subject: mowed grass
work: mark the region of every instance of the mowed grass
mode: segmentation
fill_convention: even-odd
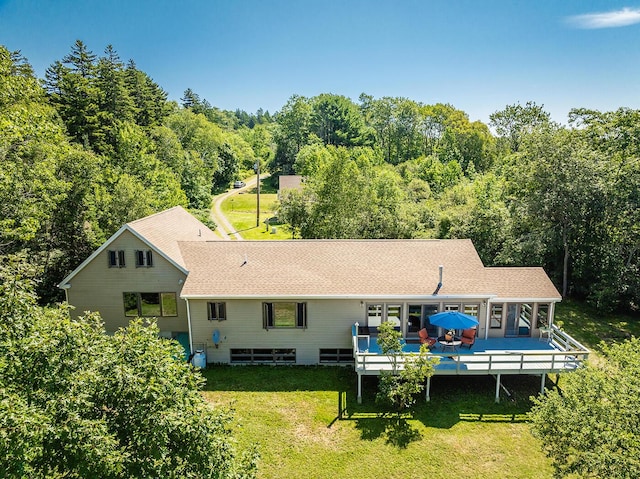
[[[559,325],[576,339],[597,352],[601,351],[602,344],[613,344],[635,336],[640,336],[640,316],[616,313],[605,313],[597,310],[584,303],[568,300],[564,300],[557,305],[554,320]]]
[[[256,444],[261,455],[258,478],[318,478],[377,477],[405,479],[410,478],[552,478],[552,467],[541,451],[540,444],[530,433],[525,414],[530,408],[529,396],[538,394],[540,377],[510,377],[502,379],[512,396],[501,393],[503,400],[499,405],[494,402],[495,381],[490,377],[437,377],[432,379],[431,402],[420,401],[414,413],[400,418],[386,414],[375,405],[377,378],[364,377],[363,404],[356,404],[356,376],[350,367],[327,367],[213,366],[206,370],[207,385],[203,394],[213,405],[234,407],[236,414],[234,434],[242,450]]]
[[[223,213],[234,227],[236,231],[240,232],[243,238],[249,240],[262,240],[291,239],[291,230],[287,225],[275,224],[270,224],[268,229],[265,224],[265,220],[275,217],[278,203],[277,197],[277,193],[268,187],[261,189],[260,200],[260,226],[256,227],[257,188],[253,188],[235,195],[230,196],[222,203],[221,208]],[[272,227],[276,227],[276,234],[271,233]]]

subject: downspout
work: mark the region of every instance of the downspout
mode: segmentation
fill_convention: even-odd
[[[69,290],[71,286],[70,284],[66,284],[61,288],[64,290],[65,296],[65,300],[67,304],[69,303],[68,290]]]
[[[486,302],[485,323],[485,331],[484,340],[488,339],[488,333],[490,325],[490,320],[491,302],[488,298],[485,302]]]
[[[65,294],[65,301],[67,305],[71,304],[69,302],[68,291],[71,287],[71,284],[67,283],[65,285],[61,286],[61,289],[63,289]],[[68,311],[69,311],[70,314],[70,308]]]
[[[187,315],[188,324],[189,342],[190,350],[190,354],[193,354],[193,346],[192,329],[191,324],[190,307],[189,303],[188,298],[184,298],[186,303]]]

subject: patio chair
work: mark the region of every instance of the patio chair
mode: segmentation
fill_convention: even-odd
[[[433,347],[436,343],[436,339],[429,336],[427,331],[426,328],[424,328],[420,330],[419,329],[418,334],[420,339],[420,343],[423,344],[427,344],[429,348]]]
[[[471,329],[467,329],[463,330],[460,340],[462,344],[460,345],[467,345],[471,350],[471,348],[475,342],[476,334],[476,329],[474,328],[469,328]]]

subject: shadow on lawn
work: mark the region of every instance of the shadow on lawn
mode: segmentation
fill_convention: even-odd
[[[530,396],[535,396],[539,391],[539,377],[521,376],[503,377],[502,381],[508,392],[501,391],[501,402],[496,404],[494,400],[495,380],[491,377],[447,377],[440,376],[432,378],[431,401],[427,402],[422,398],[418,399],[413,411],[402,414],[391,414],[383,412],[374,400],[377,386],[376,378],[372,377],[363,378],[363,403],[358,405],[355,392],[351,389],[341,393],[338,403],[338,419],[355,421],[363,440],[373,440],[384,437],[388,443],[399,448],[406,448],[410,443],[421,439],[422,435],[419,429],[413,425],[417,421],[430,428],[450,429],[460,422],[486,422],[521,423],[527,421],[527,414],[531,407]]]
[[[386,439],[387,443],[399,448],[405,448],[410,444],[423,438],[416,421],[428,428],[449,429],[461,422],[488,422],[521,423],[527,421],[527,414],[531,407],[530,397],[539,394],[540,376],[506,376],[501,379],[507,391],[501,390],[501,403],[494,402],[495,378],[488,376],[436,376],[431,379],[431,402],[426,402],[423,396],[419,398],[413,410],[399,415],[387,412],[374,402],[377,389],[377,377],[363,376],[363,403],[357,404],[356,375],[351,368],[323,366],[228,366],[222,365],[210,367],[202,372],[207,381],[204,391],[275,392],[308,391],[335,391],[336,405],[336,416],[326,425],[330,429],[338,421],[354,421],[364,440]]]

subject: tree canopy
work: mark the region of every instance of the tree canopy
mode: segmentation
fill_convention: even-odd
[[[238,456],[232,444],[231,431],[232,411],[212,408],[199,392],[204,383],[202,375],[184,360],[184,352],[177,342],[160,338],[156,324],[144,324],[138,319],[112,336],[106,335],[97,313],[72,320],[65,306],[44,309],[37,306],[29,265],[15,257],[2,257],[0,261],[0,451],[0,469],[6,478],[84,478],[88,477],[115,478],[165,477],[250,478],[255,476],[256,456],[252,450]]]
[[[557,477],[589,477],[632,478],[640,476],[640,439],[637,432],[640,427],[640,339],[634,338],[620,344],[605,348],[606,361],[602,361],[596,366],[591,364],[577,371],[563,377],[562,390],[555,389],[547,392],[546,396],[534,398],[534,406],[530,414],[534,434],[540,438],[544,449],[553,462]]]
[[[270,115],[260,110],[255,122],[256,132],[241,124],[234,113],[218,111],[192,92],[193,102],[183,109],[168,101],[166,92],[131,61],[125,65],[111,44],[106,47],[103,56],[96,55],[79,39],[69,53],[49,67],[42,87],[27,61],[19,54],[0,46],[0,255],[30,250],[31,262],[41,270],[42,281],[38,283],[38,292],[44,303],[61,299],[57,283],[126,222],[177,205],[188,207],[196,213],[210,209],[212,193],[226,186],[251,168],[258,157],[264,162],[272,158]]]

